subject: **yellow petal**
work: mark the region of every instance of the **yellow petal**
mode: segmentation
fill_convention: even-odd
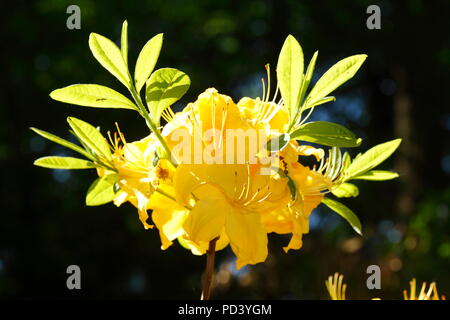
[[[172,243],[173,240],[184,234],[183,224],[186,219],[188,214],[187,210],[153,210],[152,219],[159,231],[161,239],[162,245],[163,250],[167,249]]]
[[[247,264],[254,264],[265,261],[268,253],[267,243],[268,244],[267,234],[261,222],[260,214],[251,213],[249,214],[242,214],[238,211],[231,209],[227,216],[225,227],[233,251],[237,257],[236,265],[238,269]]]
[[[174,191],[172,185],[162,184],[158,189],[159,192],[155,192],[151,197],[148,206],[148,208],[153,210],[152,215],[152,219],[159,231],[163,251],[171,245],[173,240],[183,235],[184,233],[183,225],[189,212],[188,210],[166,195],[172,195]]]
[[[261,216],[261,221],[265,228],[267,233],[274,232],[280,234],[284,234],[291,233],[293,229],[293,224],[291,216],[287,209],[283,210],[279,210],[268,212],[263,213]]]
[[[200,246],[202,241],[207,243],[220,235],[225,223],[225,218],[231,207],[228,204],[225,199],[216,197],[212,197],[210,198],[198,200],[190,213],[183,226],[188,239]]]
[[[192,254],[197,255],[201,255],[205,254],[209,247],[209,243],[207,242],[202,242],[198,245],[192,241],[187,239],[185,235],[178,237],[178,239],[181,245],[185,248],[191,250]],[[223,230],[220,236],[220,237],[216,243],[216,247],[215,248],[216,252],[221,250],[225,248],[229,243],[229,240],[224,230]]]

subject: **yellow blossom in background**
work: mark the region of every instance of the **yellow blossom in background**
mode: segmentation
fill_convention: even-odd
[[[418,295],[416,289],[416,279],[412,279],[410,282],[410,291],[409,295],[406,289],[403,293],[404,296],[404,300],[445,300],[445,296],[439,296],[437,290],[437,286],[435,282],[431,283],[427,291],[427,286],[426,282],[423,282],[421,289]],[[346,300],[346,291],[347,285],[343,281],[343,275],[336,272],[332,277],[331,274],[325,282],[326,288],[330,296],[331,300]],[[380,300],[380,298],[374,298],[371,300]]]
[[[445,296],[439,296],[438,292],[437,291],[437,286],[435,282],[432,282],[429,286],[427,291],[427,284],[428,283],[424,282],[423,283],[420,291],[417,296],[416,284],[416,280],[414,277],[410,282],[410,293],[408,294],[407,290],[404,290],[403,295],[404,293],[404,300],[445,300]]]
[[[325,282],[326,286],[326,287],[330,296],[331,300],[346,300],[346,290],[347,286],[343,281],[343,276],[336,272],[332,277],[331,274]]]

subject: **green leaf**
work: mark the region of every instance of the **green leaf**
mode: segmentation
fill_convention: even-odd
[[[291,139],[301,140],[320,144],[329,146],[344,147],[355,147],[361,145],[361,139],[356,137],[350,130],[340,125],[334,123],[322,121],[317,121],[315,122],[309,122],[301,126],[291,134]]]
[[[75,144],[57,136],[42,130],[35,128],[31,127],[30,129],[37,133],[39,135],[53,142],[63,146],[83,155],[89,159],[91,160],[95,160],[95,158],[85,150],[79,146]]]
[[[344,83],[353,77],[361,66],[367,57],[368,56],[364,54],[347,57],[334,65],[318,80],[316,84],[311,91],[306,99],[306,105],[312,105],[318,100],[326,96],[337,88]]]
[[[165,109],[169,107],[181,98],[187,91],[190,85],[190,79],[184,72],[171,68],[163,68],[157,70],[152,74],[147,82],[146,95],[146,99],[149,110],[153,120],[158,126],[161,114]]]
[[[277,137],[273,138],[269,141],[267,143],[265,147],[265,149],[269,151],[270,152],[275,152],[280,151],[289,143],[290,139],[290,138],[289,134],[285,133],[283,133]]]
[[[122,27],[121,36],[121,53],[124,61],[127,66],[128,64],[128,24],[126,19],[123,23]]]
[[[336,98],[333,96],[329,96],[317,100],[309,104],[304,106],[303,109],[304,110],[310,109],[310,108],[318,106],[329,102],[336,101]]]
[[[299,99],[301,90],[304,65],[304,60],[302,48],[296,39],[290,34],[286,39],[280,53],[277,65],[277,79],[281,94],[290,117],[290,120],[293,121],[300,103]]]
[[[352,178],[352,179],[359,180],[382,181],[385,180],[390,180],[399,177],[399,174],[395,172],[378,170],[373,170],[362,174],[361,174]]]
[[[114,90],[104,86],[93,84],[76,84],[52,91],[49,96],[55,100],[82,106],[102,108],[120,108],[137,110],[137,107],[126,97]]]
[[[300,105],[301,104],[311,81],[315,67],[316,62],[318,54],[318,51],[316,51],[311,59],[311,60],[307,68],[302,84],[298,101]]]
[[[160,33],[148,41],[143,48],[140,53],[137,60],[135,70],[135,83],[137,92],[141,92],[140,91],[154,69],[160,53],[162,45],[163,39],[163,35],[164,34]]]
[[[115,192],[114,187],[115,184],[118,180],[118,174],[111,174],[109,175],[103,176],[95,180],[90,187],[87,193],[86,198],[86,205],[91,206],[96,206],[105,204],[113,200],[115,196]]]
[[[127,66],[120,50],[112,41],[105,37],[95,33],[91,33],[89,39],[89,46],[94,56],[99,63],[113,75],[123,84],[128,88],[132,87],[131,86],[131,81],[128,70]]]
[[[347,207],[343,204],[337,201],[324,197],[321,202],[325,204],[325,205],[337,213],[346,220],[359,235],[362,235],[361,227],[361,223],[358,217]]]
[[[107,141],[99,131],[94,127],[88,123],[79,119],[72,117],[68,117],[67,120],[77,137],[83,143],[91,150],[97,155],[109,160],[112,158],[111,153],[110,147]]]
[[[43,157],[35,160],[34,165],[43,167],[47,168],[58,169],[87,169],[96,168],[93,162],[87,160],[70,157],[49,156],[47,157]]]
[[[378,165],[389,157],[399,146],[401,142],[401,139],[396,139],[391,141],[380,144],[370,149],[366,152],[360,156],[354,159],[345,173],[347,180],[360,175],[370,170]]]
[[[353,197],[357,197],[359,194],[359,190],[357,186],[353,184],[347,183],[342,183],[336,187],[331,190],[332,194],[340,198],[345,197],[343,198]]]
[[[295,117],[292,122],[294,123],[293,127],[295,127],[295,125],[299,120],[299,118],[305,109],[303,104],[303,100],[305,96],[307,90],[311,81],[317,58],[318,54],[318,51],[316,51],[313,56],[309,64],[304,78],[303,79],[300,92],[299,93],[298,104],[299,102],[299,107],[296,112]]]
[[[345,152],[343,156],[341,172],[345,172],[347,170],[351,163],[351,158],[348,152]]]

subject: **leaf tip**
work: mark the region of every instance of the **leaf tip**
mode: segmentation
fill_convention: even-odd
[[[392,143],[393,146],[395,146],[394,151],[399,147],[402,141],[402,138],[396,138],[398,139],[391,140],[390,143]]]
[[[52,98],[53,100],[57,100],[57,93],[59,89],[54,89],[56,90],[51,91],[49,95],[51,99]]]

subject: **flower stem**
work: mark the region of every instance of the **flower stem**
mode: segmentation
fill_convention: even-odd
[[[208,300],[210,299],[211,289],[212,280],[214,271],[215,249],[218,238],[215,238],[209,242],[209,247],[206,253],[207,259],[207,261],[205,271],[205,279],[203,284],[203,288],[201,298],[201,300]]]
[[[139,111],[138,111],[142,117],[146,120],[147,125],[151,131],[155,134],[156,138],[158,139],[165,151],[168,155],[168,159],[176,168],[178,164],[174,161],[174,160],[171,155],[171,151],[168,147],[164,139],[153,121],[150,117],[148,112],[143,104],[142,100],[134,85],[131,85],[131,88],[129,90],[133,98],[139,109]]]

